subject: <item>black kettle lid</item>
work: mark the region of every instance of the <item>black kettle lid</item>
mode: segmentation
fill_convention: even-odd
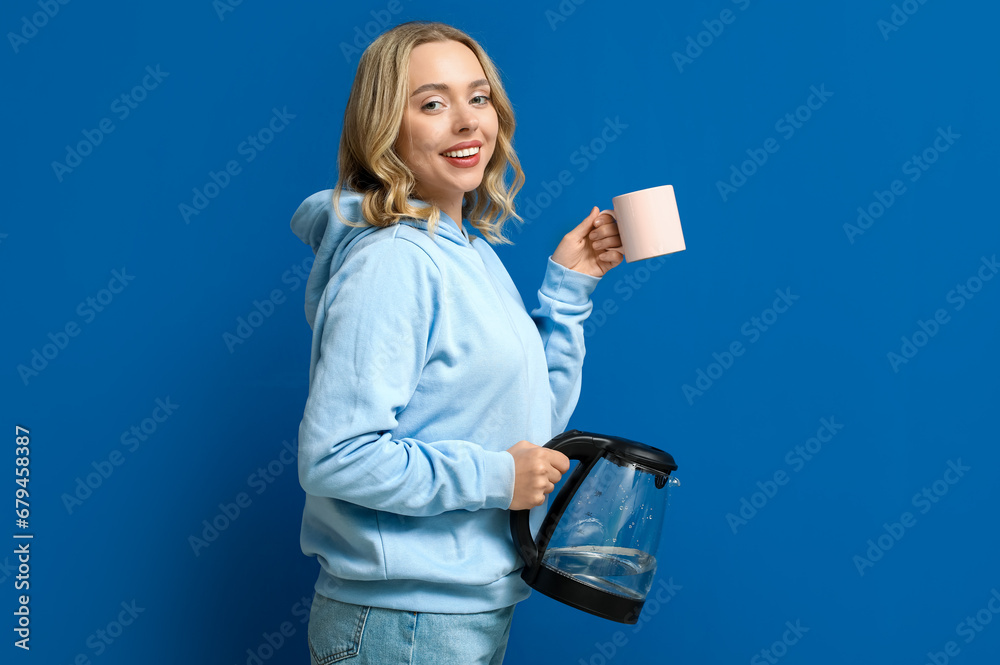
[[[615,436],[592,434],[593,442],[596,447],[606,452],[609,458],[613,458],[628,463],[634,463],[658,473],[670,475],[669,474],[679,468],[671,454],[643,443]]]

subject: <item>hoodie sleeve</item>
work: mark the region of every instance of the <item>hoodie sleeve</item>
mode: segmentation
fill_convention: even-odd
[[[552,435],[564,432],[577,404],[582,388],[582,371],[585,349],[583,324],[593,310],[593,304],[589,297],[601,279],[569,269],[555,262],[550,255],[548,259],[546,272],[538,295],[540,305],[530,313],[539,331],[547,361],[552,413]]]
[[[330,286],[336,288],[335,297],[320,310],[314,334],[309,392],[299,431],[299,479],[308,494],[339,499],[373,509],[414,516],[429,516],[453,510],[508,509],[513,496],[514,462],[510,453],[489,451],[477,443],[461,440],[422,441],[411,438],[393,438],[397,417],[414,394],[437,333],[435,325],[441,306],[441,274],[431,258],[416,244],[397,236],[359,247],[335,273]]]

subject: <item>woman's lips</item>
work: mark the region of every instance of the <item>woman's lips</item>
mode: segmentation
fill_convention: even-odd
[[[476,166],[480,162],[481,148],[480,151],[473,155],[466,157],[450,157],[443,155],[441,155],[453,165],[460,168],[468,168]]]

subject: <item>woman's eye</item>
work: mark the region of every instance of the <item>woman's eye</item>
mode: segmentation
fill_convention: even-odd
[[[484,95],[478,95],[472,98],[474,102],[478,105],[484,105],[491,101],[491,97]],[[441,101],[436,100],[424,104],[421,108],[425,110],[439,110],[436,108],[431,108],[431,105],[436,104],[442,104]],[[482,101],[475,102],[475,100],[480,100]]]

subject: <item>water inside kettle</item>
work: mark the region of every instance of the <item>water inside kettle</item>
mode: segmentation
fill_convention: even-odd
[[[542,565],[560,574],[601,590],[630,599],[643,600],[651,587],[656,568],[656,559],[648,553],[638,549],[606,546],[575,546],[550,548],[546,550],[543,558]]]

